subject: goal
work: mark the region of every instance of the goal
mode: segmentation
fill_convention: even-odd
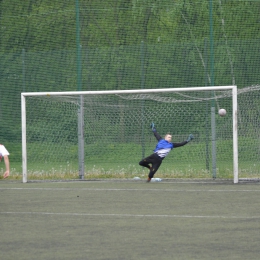
[[[21,93],[22,119],[22,166],[23,182],[33,179],[100,178],[133,178],[137,176],[146,178],[148,173],[146,169],[141,168],[138,163],[142,158],[151,154],[156,144],[156,140],[150,128],[151,121],[155,123],[157,130],[161,136],[169,132],[173,135],[173,142],[180,142],[186,139],[191,132],[196,138],[186,146],[173,150],[164,161],[156,176],[166,178],[233,178],[234,183],[238,183],[238,159],[241,160],[241,170],[245,179],[258,176],[259,148],[256,137],[259,125],[255,118],[259,115],[259,110],[253,112],[251,104],[255,102],[255,108],[259,108],[259,98],[253,98],[252,92],[259,92],[259,88],[241,91],[241,96],[251,94],[239,102],[240,93],[236,86],[221,86],[217,87],[203,87],[155,89],[99,91],[53,92],[35,92]],[[219,117],[218,108],[225,108],[228,114],[224,117]],[[244,158],[238,156],[238,145],[240,141],[242,146],[241,154]],[[238,108],[242,109],[238,117]],[[238,130],[242,132],[238,137]],[[254,149],[258,149],[254,155]]]

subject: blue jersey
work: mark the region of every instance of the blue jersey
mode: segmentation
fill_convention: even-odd
[[[160,157],[163,158],[167,156],[168,154],[174,147],[173,143],[169,143],[169,142],[163,139],[161,139],[157,144],[155,150],[154,148],[154,152]]]

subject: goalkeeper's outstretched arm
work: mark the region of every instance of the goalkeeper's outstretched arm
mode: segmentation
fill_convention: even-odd
[[[155,125],[152,121],[151,126],[151,128],[153,132],[155,137],[156,137],[157,141],[159,141],[163,139],[157,132],[155,126]]]
[[[175,149],[176,148],[186,145],[188,142],[186,141],[184,141],[180,143],[173,143]]]
[[[194,139],[193,135],[191,134],[190,134],[187,140],[180,143],[173,143],[174,147],[175,148],[183,146],[190,142],[190,141]]]
[[[154,135],[158,142],[159,141],[163,139],[157,132],[158,131],[154,131]]]

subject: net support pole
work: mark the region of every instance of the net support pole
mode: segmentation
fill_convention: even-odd
[[[233,109],[233,161],[234,183],[238,183],[238,132],[237,107],[237,86],[233,86],[232,93],[232,103]]]
[[[21,95],[21,112],[22,136],[22,176],[22,182],[25,183],[27,182],[27,156],[26,139],[26,103],[25,96]]]
[[[83,95],[80,95],[79,99],[78,118],[78,150],[79,168],[79,179],[84,179],[84,108],[83,103],[84,105]]]
[[[216,178],[216,170],[217,166],[216,157],[216,129],[215,114],[215,110],[214,101],[212,101],[213,105],[211,107],[211,125],[212,143],[212,177],[215,178]]]
[[[25,64],[25,49],[22,49],[22,72],[23,86],[23,92],[25,92],[26,86],[26,79]]]
[[[209,2],[209,6],[210,26],[210,84],[213,88],[214,84],[214,43],[213,24],[213,1],[211,0]],[[215,178],[216,178],[216,139],[215,120],[215,103],[214,99],[212,99],[211,106],[211,119],[212,139],[212,177]],[[214,96],[214,91],[212,91],[212,96]]]
[[[205,110],[205,125],[206,143],[206,159],[205,164],[206,162],[206,168],[209,173],[210,168],[209,163],[210,162],[209,155],[209,122],[208,113],[209,107],[209,103],[207,100]],[[208,63],[208,57],[207,52],[208,48],[207,44],[208,46],[207,38],[205,38],[204,41],[204,55],[205,65],[204,69],[205,75],[205,86],[206,86],[210,83],[208,80],[208,67],[207,69]],[[207,96],[206,96],[207,98],[209,97]],[[207,93],[206,95],[208,95]]]
[[[79,97],[78,119],[78,145],[79,173],[79,177],[80,179],[84,179],[84,114],[83,101],[83,97],[81,94]],[[76,0],[75,6],[76,8],[76,36],[77,56],[77,87],[78,91],[82,91],[82,82],[81,61],[81,55],[80,34],[80,15],[79,0]]]
[[[146,157],[145,156],[145,148],[144,131],[144,115],[145,109],[144,100],[141,100],[141,109],[142,117],[141,125],[142,123],[141,129],[142,135],[142,158]],[[144,43],[142,40],[141,45],[141,89],[144,89],[145,87],[145,80],[144,57],[144,51],[145,45],[144,47]]]

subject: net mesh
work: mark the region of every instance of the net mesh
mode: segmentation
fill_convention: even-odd
[[[83,107],[84,113],[85,167],[84,171],[88,177],[123,177],[146,176],[146,172],[137,164],[140,160],[152,153],[157,142],[150,128],[151,122],[155,122],[157,130],[162,137],[167,133],[171,133],[173,137],[173,142],[181,142],[187,139],[190,133],[194,134],[195,140],[184,147],[173,150],[164,162],[157,175],[164,178],[180,177],[207,178],[212,177],[211,171],[212,157],[211,153],[213,137],[211,127],[211,117],[215,116],[215,122],[217,173],[217,178],[233,178],[233,132],[232,109],[232,91],[191,91],[167,93],[83,95],[83,99],[78,96],[35,96],[26,98],[27,112],[28,171],[34,176],[43,168],[42,175],[61,174],[67,173],[75,177],[78,173],[78,116],[79,106]],[[246,178],[256,178],[259,174],[259,146],[258,139],[260,87],[255,87],[244,89],[238,92],[239,150],[239,176]],[[226,109],[227,115],[221,118],[218,114],[217,108],[212,116],[212,104]]]
[[[70,1],[46,0],[39,1],[23,0],[10,1],[2,0],[0,4],[0,99],[0,140],[10,152],[12,174],[21,174],[21,121],[20,92],[132,89],[146,89],[199,86],[219,86],[236,84],[239,89],[259,84],[260,60],[259,1],[214,0],[210,1],[198,0],[180,0],[176,1],[168,0],[157,1],[121,0],[117,1],[85,0]]]

